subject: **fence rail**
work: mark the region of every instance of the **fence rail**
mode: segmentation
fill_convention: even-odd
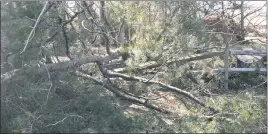
[[[233,55],[254,55],[263,56],[267,56],[267,51],[263,50],[231,50],[228,52],[227,50],[225,53],[226,56],[225,57],[224,64],[225,68],[221,68],[214,70],[216,71],[225,72],[225,82],[224,86],[225,84],[225,89],[228,89],[228,83],[229,79],[228,78],[229,74],[227,73],[232,72],[262,72],[267,73],[267,68],[227,68],[228,64],[229,64],[228,62],[228,58],[230,54]]]
[[[229,67],[228,72],[262,72],[266,73],[267,71],[267,69],[265,68],[230,68]],[[225,72],[225,69],[223,68],[217,68],[219,69],[214,69],[214,71],[223,72]]]
[[[267,55],[267,51],[263,50],[230,50],[230,54],[233,55],[260,55],[264,56]]]

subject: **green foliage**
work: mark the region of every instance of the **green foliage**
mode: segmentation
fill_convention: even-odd
[[[221,97],[219,103],[212,105],[213,106],[221,110],[222,112],[220,116],[216,118],[217,122],[217,127],[215,128],[217,132],[224,133],[237,133],[241,132],[246,133],[261,133],[266,131],[266,127],[265,127],[267,123],[266,120],[267,117],[266,112],[267,112],[266,101],[264,97],[264,95],[262,99],[261,94],[253,92],[243,91],[242,91],[236,96],[231,98]],[[226,119],[221,119],[224,118]]]
[[[231,98],[233,99],[221,98],[218,104],[212,105],[222,111],[220,115],[215,118],[211,121],[203,121],[205,120],[189,117],[183,118],[183,126],[181,126],[181,131],[184,132],[197,133],[195,132],[201,133],[199,132],[208,133],[242,133],[240,132],[247,133],[262,133],[266,132],[266,124],[267,126],[266,117],[267,119],[266,110],[266,104],[262,105],[267,101],[264,99],[257,99],[253,98],[254,93],[246,93],[242,93],[239,97]]]
[[[5,114],[1,114],[2,128],[3,126],[2,132],[15,132],[19,133],[24,132],[32,132],[36,133],[43,132],[47,133],[56,132],[66,133],[71,132],[78,132],[82,131],[87,132],[137,132],[143,131],[147,126],[143,124],[146,123],[150,126],[151,119],[145,118],[148,116],[134,118],[126,117],[117,103],[117,101],[111,93],[105,91],[102,86],[95,85],[90,81],[82,79],[78,79],[70,74],[57,74],[53,79],[53,85],[47,104],[44,105],[47,96],[47,92],[50,84],[46,79],[39,79],[38,83],[23,82],[24,85],[16,86],[12,87],[9,94],[4,98],[9,98],[9,101],[1,101],[2,111]],[[57,92],[56,88],[60,88],[63,92]],[[17,90],[17,97],[12,95],[16,94]],[[30,86],[30,90],[26,88]]]
[[[182,133],[215,133],[218,131],[215,131],[216,123],[216,121],[214,120],[210,122],[204,121],[206,120],[199,119],[195,117],[191,117],[187,116],[182,119],[182,122],[186,122],[182,124],[179,129]]]
[[[169,78],[171,85],[190,92],[207,101],[206,105],[220,109],[220,114],[211,120],[196,117],[204,112],[194,105],[190,109],[190,115],[165,115],[152,110],[139,112],[137,115],[127,116],[125,112],[125,108],[118,103],[119,99],[101,85],[96,85],[91,81],[76,76],[68,71],[53,71],[42,74],[34,74],[37,69],[25,75],[25,79],[4,85],[1,91],[1,131],[13,133],[74,133],[81,132],[85,133],[108,132],[121,133],[136,132],[168,132],[173,133],[178,132],[185,133],[249,133],[255,132],[262,133],[266,132],[267,120],[266,90],[264,85],[257,86],[256,92],[247,90],[261,81],[266,81],[266,76],[258,73],[254,74],[243,73],[235,74],[228,92],[234,96],[227,95],[227,91],[221,91],[222,75],[212,74],[213,80],[200,84],[198,75],[191,73],[188,64],[182,63],[175,63],[168,65],[162,65],[159,69],[165,73],[165,78]],[[134,53],[134,56],[127,60],[127,65],[131,68],[138,64],[150,61],[166,61],[170,58],[180,58],[193,53],[195,48],[205,47],[202,52],[214,51],[207,48],[216,43],[221,43],[221,39],[205,33],[204,22],[198,12],[200,7],[194,1],[154,2],[127,2],[106,2],[107,18],[111,26],[111,30],[117,34],[123,17],[131,35],[130,41],[120,47],[118,51]],[[39,14],[45,2],[8,2],[1,5],[3,9],[2,15],[1,30],[7,41],[3,41],[4,47],[11,54],[10,59],[15,68],[7,68],[11,70],[16,68],[27,69],[37,65],[46,56],[59,55],[66,55],[64,33],[57,17],[61,17],[65,23],[67,19],[66,12],[67,8],[62,3],[50,9],[43,17],[26,49],[25,53],[20,54]],[[71,53],[79,57],[88,57],[86,50],[94,47],[101,41],[99,37],[100,26],[104,25],[100,22],[97,10],[89,7],[97,26],[91,22],[92,16],[87,12],[78,15],[73,24],[78,26],[78,31],[74,30],[69,24],[64,27],[67,35]],[[136,83],[127,84],[132,93],[146,96],[148,92],[157,91],[159,87],[155,86],[149,87],[145,84]],[[102,75],[97,66],[92,66],[85,64],[82,68],[94,73],[94,77],[102,79]],[[205,97],[200,95],[201,91],[217,92],[218,96],[211,96],[216,101],[211,101]],[[211,62],[217,67],[223,64],[223,59],[216,58]],[[82,20],[91,33],[80,26]],[[59,33],[51,42],[47,42],[55,33]],[[134,69],[129,75],[138,75]],[[199,68],[208,61],[202,60]],[[171,124],[167,123],[164,119],[172,120]],[[167,45],[170,50],[163,52]],[[106,33],[112,42],[110,33]],[[126,82],[120,81],[122,87]],[[212,6],[219,4],[215,2]],[[110,47],[115,50],[119,48]]]
[[[2,26],[1,30],[5,35],[8,41],[9,42],[3,42],[5,49],[7,49],[11,54],[10,58],[15,68],[17,68],[21,67],[25,64],[30,64],[28,63],[32,60],[37,60],[40,53],[41,52],[40,45],[44,36],[45,31],[40,31],[39,27],[42,27],[44,22],[40,23],[36,29],[32,37],[29,41],[29,43],[26,50],[28,54],[22,53],[24,54],[20,54],[20,53],[23,49],[26,43],[26,41],[30,33],[41,10],[43,6],[43,2],[7,2],[5,6],[3,6],[3,14],[1,14],[2,20],[1,24]]]

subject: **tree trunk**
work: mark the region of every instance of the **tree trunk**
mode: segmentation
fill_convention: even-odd
[[[106,46],[106,50],[109,55],[111,54],[109,40],[108,36],[105,34],[107,30],[105,29],[107,29],[105,23],[106,25],[105,21],[106,23],[106,18],[104,17],[106,17],[105,2],[106,1],[100,1],[100,21],[103,26],[102,25],[101,30],[103,33],[101,37],[101,41],[100,44],[104,46]]]
[[[244,1],[241,1],[241,40],[245,40],[245,36],[244,25]]]

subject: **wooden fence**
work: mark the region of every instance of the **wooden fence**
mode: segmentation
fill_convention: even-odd
[[[265,68],[223,68],[215,69],[215,71],[224,72],[225,72],[225,89],[228,89],[228,84],[229,80],[228,78],[229,74],[227,73],[232,72],[258,72],[267,73],[267,67]],[[258,60],[261,60],[262,57],[267,56],[267,51],[263,50],[229,50],[231,51],[227,51],[228,57],[230,56],[228,55],[257,55],[259,56]],[[227,64],[228,66],[229,62],[228,64],[228,59],[225,59],[225,64],[224,62],[225,66]],[[257,57],[255,56],[251,56],[255,58]],[[267,65],[267,60],[266,62],[266,67]],[[227,58],[226,56],[225,58]]]

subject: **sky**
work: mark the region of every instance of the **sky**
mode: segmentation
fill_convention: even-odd
[[[253,14],[251,16],[250,15],[248,19],[252,22],[257,24],[260,23],[262,25],[266,25],[266,5],[260,12]],[[248,4],[246,5],[250,5],[248,6],[255,8],[259,8],[263,6],[266,2],[267,1],[250,1],[246,3]],[[247,21],[244,22],[247,23]],[[262,14],[257,14],[260,13]]]

